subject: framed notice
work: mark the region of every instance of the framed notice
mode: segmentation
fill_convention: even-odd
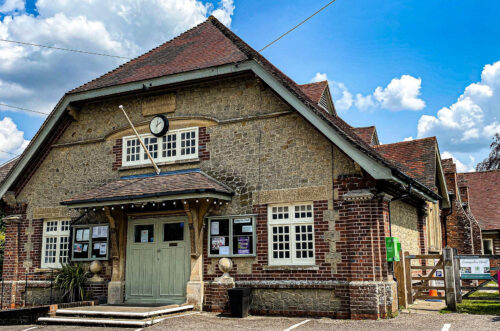
[[[79,225],[73,227],[73,231],[71,251],[71,261],[108,260],[109,248],[108,244],[109,240],[108,236],[109,234],[109,224],[97,224],[93,225]]]
[[[255,218],[253,215],[245,216],[238,215],[236,216],[223,216],[210,218],[209,221],[208,246],[209,256],[213,257],[224,256],[229,256],[233,257],[240,256],[255,256],[255,250],[256,235],[255,230]]]

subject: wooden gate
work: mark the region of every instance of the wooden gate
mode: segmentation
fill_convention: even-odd
[[[417,299],[446,299],[447,306],[452,310],[456,310],[456,304],[461,302],[459,260],[454,255],[454,250],[448,247],[443,250],[443,254],[410,255],[408,252],[400,252],[400,262],[395,262],[395,275],[398,282],[398,293],[399,305],[406,308]],[[434,295],[429,295],[432,289]]]
[[[431,298],[438,299],[445,299],[444,292],[445,291],[443,269],[443,256],[440,254],[416,255],[411,255],[407,252],[400,252],[400,261],[395,263],[395,275],[398,282],[398,291],[399,305],[406,308],[417,299],[427,299]],[[437,296],[430,296],[429,290],[437,290]]]
[[[419,299],[444,299],[445,297],[444,275],[443,268],[443,256],[440,254],[428,254],[426,255],[409,255],[405,256],[405,262],[408,264],[411,281],[412,297],[412,301]],[[437,293],[434,297],[429,294],[431,290],[436,290]]]

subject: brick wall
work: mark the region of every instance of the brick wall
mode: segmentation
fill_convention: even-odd
[[[119,138],[115,140],[115,144],[112,149],[112,152],[115,156],[115,160],[112,165],[112,171],[114,171],[118,169],[122,166],[122,162],[123,144],[123,138]]]
[[[210,152],[207,148],[207,144],[210,143],[210,135],[207,131],[207,127],[200,127],[199,130],[199,139],[198,143],[199,153],[199,157],[200,159],[205,161],[210,160]]]
[[[452,207],[450,212],[450,209],[443,210],[442,216],[446,218],[445,223],[445,227],[446,233],[443,233],[447,241],[446,245],[457,249],[458,254],[478,254],[482,253],[481,236],[481,232],[477,222],[471,213],[467,205],[463,205],[462,197],[468,199],[467,191],[460,192],[458,185],[458,178],[455,165],[451,159],[442,160],[448,189],[455,194],[455,198],[451,201]]]
[[[228,290],[234,287],[231,285],[217,284],[213,282],[210,282],[205,285],[204,289],[205,293],[205,301],[203,306],[203,310],[222,313],[230,313],[229,301]]]
[[[323,216],[328,209],[328,201],[314,201],[314,212],[316,268],[268,267],[268,256],[267,205],[253,205],[253,213],[256,214],[257,255],[247,273],[239,273],[240,258],[232,258],[236,269],[230,274],[235,278],[237,286],[252,287],[252,311],[259,314],[308,315],[363,319],[387,316],[397,310],[396,285],[392,280],[385,257],[385,238],[388,234],[389,224],[388,196],[376,192],[374,179],[354,175],[340,177],[334,181],[333,187],[338,193],[338,199],[333,201],[334,208],[339,214],[334,224],[340,238],[334,243],[336,252],[340,254],[340,260],[334,269],[327,259],[331,242],[327,242],[328,223]],[[222,273],[213,266],[214,260],[207,257],[208,244],[205,237],[204,279],[209,282]],[[210,310],[214,303],[222,303],[221,292],[208,283],[205,287],[205,307]],[[368,188],[368,196],[360,199],[347,200],[342,197],[345,193]]]

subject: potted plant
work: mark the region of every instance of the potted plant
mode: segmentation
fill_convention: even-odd
[[[72,264],[65,264],[57,274],[55,278],[55,285],[60,288],[64,292],[63,296],[68,298],[69,302],[83,301],[86,296],[85,284],[86,284],[89,274],[89,272],[84,268],[82,264],[78,263]]]

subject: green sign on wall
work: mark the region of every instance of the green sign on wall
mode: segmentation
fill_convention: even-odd
[[[386,253],[387,261],[390,262],[400,261],[400,256],[399,252],[401,248],[401,246],[397,237],[387,237],[385,238],[386,244]]]

